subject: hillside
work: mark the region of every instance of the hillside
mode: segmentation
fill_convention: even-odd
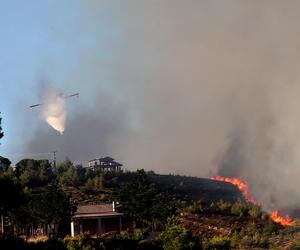
[[[151,182],[155,184],[158,189],[168,193],[179,199],[182,199],[187,201],[196,200],[200,200],[207,203],[214,202],[221,200],[230,202],[234,202],[238,200],[244,200],[242,193],[233,185],[229,183],[203,178],[174,175],[162,175],[152,172],[148,172],[147,176]],[[129,172],[121,173],[122,172],[114,174],[106,174],[104,180],[104,186],[101,190],[94,192],[87,191],[83,186],[70,186],[64,187],[64,190],[71,195],[73,200],[80,204],[96,203],[108,201],[106,202],[112,201],[112,196],[113,192],[119,189],[123,185],[134,179],[134,173]]]
[[[191,177],[176,175],[161,175],[150,172],[148,175],[149,179],[157,185],[160,189],[165,190],[171,193],[176,195],[180,198],[189,197],[194,200],[200,199],[203,201],[212,202],[222,200],[230,202],[234,202],[240,199],[243,200],[245,199],[239,189],[235,186],[229,183],[217,181],[205,178]]]
[[[165,175],[157,174],[152,171],[146,172],[142,169],[134,172],[92,170],[79,166],[75,166],[68,160],[58,164],[55,171],[47,160],[24,159],[17,164],[15,169],[9,166],[0,172],[3,202],[6,206],[5,217],[5,233],[21,239],[20,236],[30,239],[35,237],[40,230],[40,224],[44,228],[52,226],[53,232],[44,231],[46,238],[62,238],[63,242],[57,240],[57,244],[70,244],[69,249],[73,249],[71,245],[77,242],[87,242],[87,246],[106,245],[108,249],[113,249],[110,244],[121,246],[128,243],[132,244],[125,249],[144,249],[136,247],[140,244],[149,244],[156,247],[147,249],[165,249],[165,245],[172,245],[169,249],[173,249],[174,238],[178,238],[176,244],[183,246],[192,244],[196,248],[202,244],[203,249],[249,249],[283,247],[300,246],[300,236],[297,222],[287,226],[280,225],[266,212],[254,203],[248,202],[237,187],[229,182],[219,181],[203,178],[174,175]],[[114,201],[118,202],[116,206],[117,212],[123,213],[125,221],[130,221],[134,227],[120,233],[116,232],[96,238],[92,235],[81,235],[73,239],[64,236],[70,235],[70,221],[77,205],[94,204]],[[0,238],[6,244],[8,240],[4,237]],[[10,195],[6,196],[6,190],[10,190]],[[29,247],[28,242],[24,242],[25,246]],[[102,249],[100,246],[93,249]],[[87,237],[87,241],[81,237]]]

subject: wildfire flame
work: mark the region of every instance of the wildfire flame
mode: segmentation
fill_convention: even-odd
[[[256,200],[252,197],[248,184],[240,178],[235,178],[227,177],[217,176],[210,179],[214,180],[221,181],[230,183],[236,186],[242,193],[248,202],[255,204],[257,204]],[[294,224],[294,220],[292,219],[288,216],[282,216],[278,210],[275,210],[270,213],[270,217],[273,221],[281,224],[282,225],[290,225]]]
[[[240,179],[242,178],[233,178],[227,177],[217,176],[210,179],[219,181],[228,182],[238,187],[238,188],[242,193],[248,202],[256,204],[256,203],[255,199],[251,196],[248,184],[245,182]]]
[[[292,219],[288,216],[281,216],[279,211],[277,210],[273,211],[272,210],[270,217],[271,215],[271,219],[276,222],[281,224],[282,225],[290,225],[294,224],[294,220]]]

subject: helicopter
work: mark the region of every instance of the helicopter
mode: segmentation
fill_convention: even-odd
[[[77,99],[79,97],[79,93],[75,93],[70,95],[65,96],[62,94],[58,95],[65,99],[72,98],[70,97],[75,97],[76,95]],[[32,108],[44,105],[43,103],[37,103],[39,104],[34,104],[29,106],[29,108]]]

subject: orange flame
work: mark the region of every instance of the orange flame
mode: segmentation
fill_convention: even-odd
[[[271,212],[271,219],[276,222],[281,224],[282,225],[290,225],[294,224],[293,218],[292,220],[289,216],[281,216],[279,211],[277,210]]]
[[[238,187],[238,188],[242,193],[248,202],[256,204],[256,203],[255,199],[251,196],[248,184],[244,181],[241,180],[241,178],[233,178],[227,177],[217,176],[210,179],[219,181],[228,182]]]
[[[230,183],[236,186],[242,193],[248,202],[255,204],[257,204],[257,203],[250,193],[250,190],[248,184],[240,178],[235,178],[227,177],[217,176],[210,179],[214,180],[221,181]],[[273,221],[281,224],[282,225],[290,225],[294,224],[294,220],[292,219],[288,216],[282,216],[278,210],[276,210],[271,212],[270,216]]]

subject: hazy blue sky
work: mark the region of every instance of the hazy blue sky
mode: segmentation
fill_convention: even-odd
[[[34,134],[36,127],[47,126],[39,117],[37,110],[29,110],[28,105],[39,102],[39,86],[42,82],[46,82],[57,87],[60,91],[66,93],[81,92],[80,101],[76,102],[77,106],[81,102],[88,102],[90,93],[89,86],[96,84],[88,80],[88,76],[84,82],[72,83],[69,79],[80,63],[82,52],[93,53],[95,57],[99,56],[102,60],[111,59],[112,53],[107,45],[120,37],[119,30],[109,19],[110,4],[103,4],[103,12],[97,19],[97,23],[89,22],[88,27],[85,23],[88,16],[84,12],[89,11],[83,8],[88,7],[81,1],[57,1],[47,0],[43,1],[31,0],[29,1],[0,1],[0,28],[1,32],[0,49],[1,58],[0,63],[0,82],[1,88],[0,109],[2,113],[5,136],[0,149],[1,154],[21,154],[29,151],[24,149],[24,143]],[[102,74],[102,79],[98,79],[98,84],[107,85],[107,74]],[[97,44],[97,51],[92,52],[88,50]]]

